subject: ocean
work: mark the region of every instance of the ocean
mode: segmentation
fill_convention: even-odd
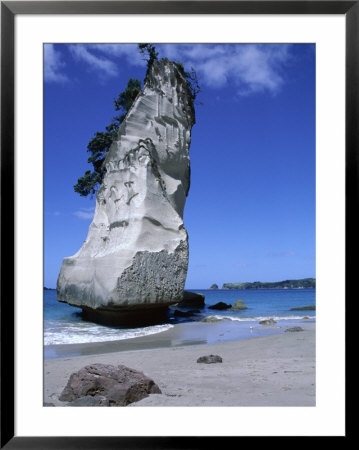
[[[44,345],[74,344],[113,341],[132,338],[154,334],[170,329],[179,323],[198,322],[209,316],[229,319],[224,322],[227,326],[226,331],[221,333],[221,327],[213,327],[214,324],[209,324],[208,330],[217,330],[217,334],[207,332],[205,339],[207,344],[222,340],[233,340],[251,337],[284,332],[287,327],[315,321],[315,310],[301,311],[291,311],[292,308],[315,305],[315,289],[292,289],[228,290],[214,290],[192,289],[190,291],[205,294],[205,307],[200,309],[199,313],[187,318],[174,316],[175,309],[186,311],[198,308],[179,308],[174,306],[169,308],[168,317],[164,322],[156,325],[134,328],[104,326],[82,320],[80,308],[76,308],[57,301],[56,296],[56,290],[44,290]],[[249,309],[238,311],[223,310],[225,311],[212,310],[207,307],[220,302],[232,304],[239,299],[243,300]],[[277,323],[272,326],[259,325],[259,321],[270,318],[274,319]],[[228,328],[229,322],[232,326],[229,333]]]

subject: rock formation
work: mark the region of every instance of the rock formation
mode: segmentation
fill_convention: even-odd
[[[57,300],[83,308],[84,317],[101,322],[115,323],[135,319],[149,319],[151,311],[156,312],[162,311],[172,304],[182,300],[188,264],[188,237],[183,222],[183,212],[190,183],[190,170],[189,149],[194,118],[193,100],[183,70],[179,65],[164,59],[153,63],[147,74],[144,87],[135,100],[119,130],[117,139],[112,145],[104,162],[106,172],[102,184],[97,193],[95,214],[86,239],[81,248],[74,256],[64,258],[57,284]]]
[[[175,309],[173,313],[174,317],[191,317],[201,312],[198,310],[183,311]]]
[[[201,308],[205,306],[205,297],[203,294],[190,292],[191,291],[184,291],[183,294],[183,298],[181,302],[179,302],[177,306],[184,307],[201,307]]]
[[[231,307],[231,305],[223,302],[219,302],[215,304],[208,307],[210,309],[223,310],[230,309]]]
[[[233,305],[231,306],[231,310],[243,310],[248,309],[248,308],[243,301],[239,299],[240,300],[235,301]]]
[[[204,318],[199,322],[210,323],[215,323],[224,321],[228,321],[232,320],[228,317],[223,317],[219,318],[215,316],[209,316]]]

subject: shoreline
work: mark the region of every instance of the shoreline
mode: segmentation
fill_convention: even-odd
[[[136,337],[104,341],[77,343],[44,345],[44,360],[48,359],[77,356],[117,352],[122,351],[142,349],[165,348],[192,345],[202,345],[250,339],[267,335],[283,333],[286,328],[295,325],[307,325],[315,323],[315,319],[294,319],[278,320],[274,326],[262,326],[258,322],[246,321],[223,320],[212,323],[206,323],[195,321],[172,324],[169,324],[170,328],[166,330]]]
[[[129,407],[144,406],[315,406],[315,323],[300,323],[304,331],[298,332],[284,332],[290,325],[267,335],[258,335],[237,340],[224,340],[227,321],[213,324],[186,323],[177,325],[169,330],[156,334],[126,340],[85,344],[56,345],[58,352],[56,358],[44,359],[44,403],[56,406],[66,406],[58,398],[70,375],[85,365],[94,363],[123,364],[144,373],[155,381],[161,389],[162,394],[153,394],[138,402],[130,404]],[[219,354],[223,359],[223,363],[213,364],[197,364],[198,357],[210,354]],[[223,334],[223,341],[210,343],[203,338],[205,328],[212,332],[217,324],[217,333]],[[193,334],[195,327],[198,331],[197,336]],[[266,331],[262,328],[259,333]]]

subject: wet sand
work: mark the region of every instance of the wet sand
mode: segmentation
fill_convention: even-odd
[[[226,324],[198,324],[177,325],[171,329],[154,335],[121,341],[51,346],[44,351],[48,358],[44,362],[44,402],[59,406],[65,406],[58,398],[70,375],[85,365],[95,363],[122,364],[142,372],[154,380],[161,389],[162,394],[154,394],[127,407],[167,406],[315,406],[315,323],[300,323],[304,331],[296,332],[285,332],[278,330],[279,334],[265,335],[266,329],[262,327],[255,337],[248,339],[226,341]],[[216,354],[222,357],[223,362],[214,364],[200,364],[196,362],[199,356]],[[223,336],[215,343],[210,343],[208,330],[217,332],[212,335]]]

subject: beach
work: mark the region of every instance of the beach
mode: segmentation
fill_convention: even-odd
[[[163,332],[146,336],[118,341],[49,346],[45,346],[44,375],[44,404],[50,406],[66,406],[66,402],[60,402],[58,398],[72,373],[89,364],[99,363],[117,365],[121,364],[142,372],[154,380],[161,390],[162,394],[153,394],[127,407],[164,406],[179,407],[206,406],[315,406],[315,322],[303,320],[299,324],[303,331],[285,332],[289,326],[272,327],[258,326],[253,328],[252,337],[232,340],[225,336],[233,336],[233,322],[178,324]],[[222,357],[222,363],[206,364],[196,362],[199,357],[212,354]],[[211,341],[207,336],[215,336]]]

